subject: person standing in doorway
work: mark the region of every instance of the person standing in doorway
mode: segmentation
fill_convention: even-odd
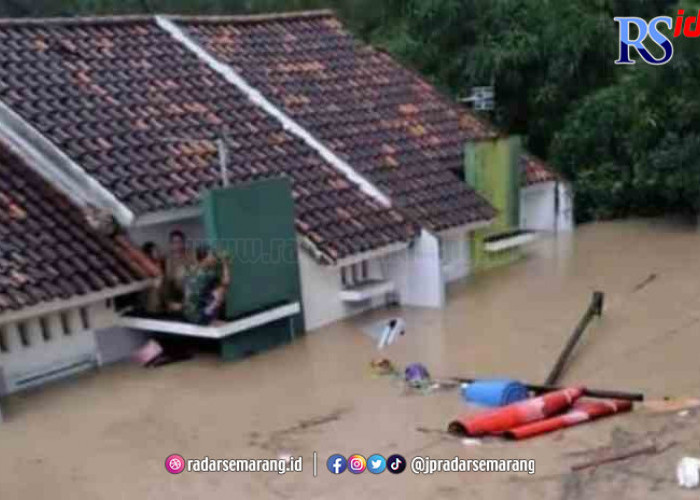
[[[143,291],[141,297],[141,307],[148,315],[159,315],[163,313],[165,304],[164,295],[163,279],[164,269],[164,260],[158,246],[153,242],[149,241],[142,246],[142,251],[158,269],[160,273],[153,286]]]
[[[186,236],[181,230],[173,230],[169,236],[169,251],[165,265],[165,280],[164,284],[166,301],[169,311],[174,312],[181,312],[184,298],[184,292],[185,280],[191,270],[195,266],[196,262],[192,253],[188,251]]]

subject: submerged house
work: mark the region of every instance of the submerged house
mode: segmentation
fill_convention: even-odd
[[[122,236],[108,236],[91,227],[80,208],[38,175],[13,153],[6,144],[0,142],[0,395],[30,387],[98,365],[102,362],[96,332],[112,326],[116,320],[115,298],[145,289],[157,275],[144,256]]]
[[[152,241],[164,247],[173,228],[183,230],[192,241],[205,238],[200,201],[203,194],[213,189],[283,176],[291,182],[299,255],[303,317],[309,330],[393,299],[405,305],[442,307],[447,283],[470,274],[470,240],[474,232],[489,226],[499,212],[458,175],[465,169],[465,143],[493,140],[499,136],[490,126],[383,53],[355,40],[329,11],[296,14],[216,18],[152,17],[12,20],[0,21],[0,140],[14,153],[12,162],[78,210],[91,205],[112,214],[134,244]],[[526,155],[523,160],[522,226],[537,230],[570,229],[561,200],[567,197],[566,186],[535,159]],[[123,327],[104,336],[102,358],[107,362],[122,357],[141,340],[143,333]],[[26,307],[17,301],[2,309],[3,296],[0,288],[0,326]],[[146,275],[129,274],[115,295],[143,285]],[[69,268],[57,267],[56,282],[71,275]],[[13,280],[7,269],[0,267],[0,280]],[[8,366],[0,352],[0,366]],[[52,209],[41,220],[51,220]],[[100,308],[109,298],[102,294]]]
[[[474,232],[485,231],[499,217],[491,198],[465,182],[464,171],[470,168],[465,153],[467,143],[494,142],[503,139],[497,130],[448,98],[414,72],[400,65],[387,54],[357,41],[330,11],[322,11],[290,15],[241,17],[172,18],[165,27],[205,60],[242,80],[262,95],[274,113],[282,112],[339,156],[350,168],[353,176],[359,175],[389,200],[391,206],[420,227],[420,236],[416,241],[421,264],[392,275],[394,282],[406,281],[400,289],[402,304],[439,307],[445,303],[445,284],[466,277],[474,268],[472,260]],[[518,151],[513,155],[513,167],[518,170],[515,191],[519,217],[512,225],[529,230],[553,232],[571,230],[571,199],[568,186],[536,158]],[[332,311],[326,295],[318,311]],[[337,313],[321,319],[321,323],[342,317]],[[326,274],[322,282],[333,283],[336,277]],[[520,245],[516,237],[510,244]]]
[[[540,159],[530,154],[523,154],[520,158],[520,163],[522,175],[522,184],[520,192],[520,227],[531,230],[549,232],[569,232],[573,230],[573,195],[569,184],[549,169],[547,165]]]

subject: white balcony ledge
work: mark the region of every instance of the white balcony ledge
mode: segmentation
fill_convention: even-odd
[[[484,247],[485,251],[491,253],[498,252],[514,248],[523,246],[537,240],[538,237],[536,232],[525,230],[520,230],[516,231],[511,231],[507,233],[493,235],[484,241]]]
[[[360,302],[391,293],[396,291],[396,285],[391,281],[371,281],[345,289],[340,292],[340,299],[345,302]]]
[[[282,319],[301,313],[301,306],[299,302],[289,304],[267,310],[233,321],[214,326],[202,326],[184,322],[159,319],[154,319],[134,317],[121,317],[118,322],[119,326],[138,330],[211,339],[220,339]]]

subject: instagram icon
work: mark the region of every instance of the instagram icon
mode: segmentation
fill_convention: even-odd
[[[366,459],[361,455],[353,455],[348,458],[347,464],[348,462],[348,468],[350,472],[355,474],[359,474],[365,471],[366,467]]]

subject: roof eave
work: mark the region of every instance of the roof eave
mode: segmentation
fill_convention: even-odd
[[[0,18],[0,26],[32,26],[55,25],[73,25],[77,26],[95,24],[126,24],[138,22],[154,22],[154,15],[142,15],[104,16],[74,17],[48,17],[44,18],[38,17],[4,18]]]
[[[280,21],[292,19],[306,19],[320,17],[336,17],[336,12],[331,9],[318,9],[301,11],[243,15],[224,15],[220,16],[214,15],[191,16],[185,15],[166,15],[159,16],[178,22],[185,22],[210,23],[214,24],[219,23],[228,23],[232,22],[239,23],[254,23],[276,21]]]
[[[137,292],[152,286],[157,279],[153,278],[111,288],[83,295],[75,296],[68,299],[43,302],[17,310],[11,310],[4,313],[0,313],[0,325],[17,322],[50,314],[65,310],[84,306],[112,298]]]
[[[368,251],[345,257],[336,261],[333,265],[333,267],[343,267],[359,263],[365,261],[382,257],[405,250],[409,247],[410,242],[397,242]]]
[[[52,184],[78,206],[84,208],[89,204],[107,210],[113,214],[121,225],[130,226],[134,219],[134,214],[108,190],[69,157],[51,141],[8,106],[0,100],[0,139],[8,149],[44,179]]]
[[[189,207],[175,208],[167,210],[145,213],[147,214],[138,215],[133,222],[132,227],[138,228],[176,222],[195,218],[202,215],[202,210],[200,206],[191,206]]]
[[[456,226],[435,232],[430,232],[435,235],[442,238],[454,236],[467,233],[488,227],[497,219],[491,218],[489,219],[485,219],[458,226]]]

